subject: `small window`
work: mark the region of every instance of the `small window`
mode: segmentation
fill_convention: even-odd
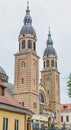
[[[34,41],[34,52],[36,49],[36,45]]]
[[[52,60],[51,63],[51,67],[54,67],[54,60]]]
[[[57,61],[55,61],[55,66],[57,69]]]
[[[8,130],[8,118],[3,118],[3,130]]]
[[[61,116],[61,122],[63,122],[63,116]]]
[[[24,68],[25,66],[25,62],[23,60],[21,63],[21,67]]]
[[[30,39],[28,42],[28,48],[31,49],[32,47],[32,41]]]
[[[15,120],[14,126],[14,130],[19,130],[19,120]]]
[[[49,67],[49,60],[47,60],[46,63],[46,67]]]
[[[50,83],[50,77],[47,77],[47,83]]]
[[[45,60],[44,63],[43,62],[44,65],[44,69],[45,67]]]
[[[69,116],[66,116],[66,122],[69,122]]]
[[[22,102],[22,106],[24,106],[24,102]]]
[[[25,40],[23,40],[22,43],[22,49],[26,48],[25,47]]]
[[[24,78],[22,78],[22,84],[24,84]]]

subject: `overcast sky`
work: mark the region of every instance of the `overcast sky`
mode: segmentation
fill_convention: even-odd
[[[71,99],[68,98],[67,93],[67,79],[71,71],[71,0],[29,0],[30,4],[31,15],[32,17],[33,23],[32,23],[34,28],[35,28],[37,36],[37,53],[40,57],[40,71],[42,68],[42,59],[44,50],[46,47],[46,41],[48,37],[48,29],[49,25],[51,27],[51,31],[52,37],[54,43],[54,47],[56,50],[58,57],[58,69],[61,74],[60,75],[60,79],[61,97],[61,103],[71,103]],[[18,39],[19,33],[23,25],[23,21],[27,4],[27,0],[0,0],[0,65],[6,72],[9,77],[9,82],[14,83],[14,55],[18,50]]]

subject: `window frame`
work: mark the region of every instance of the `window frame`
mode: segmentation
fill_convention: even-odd
[[[31,49],[32,47],[32,41],[30,40],[28,40],[28,49]]]
[[[14,121],[14,130],[19,130],[19,121],[20,120],[16,119]]]
[[[66,116],[66,122],[69,122],[69,116]]]
[[[26,48],[25,47],[25,40],[23,40],[22,43],[22,49]]]
[[[46,60],[46,67],[49,67],[49,60]]]
[[[51,67],[54,67],[54,60],[51,60]]]
[[[3,117],[3,130],[8,130],[8,118],[7,117]]]
[[[61,116],[61,122],[63,122],[63,116]]]

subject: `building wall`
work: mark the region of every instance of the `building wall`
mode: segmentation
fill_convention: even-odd
[[[61,123],[62,127],[65,122],[65,125],[67,128],[71,126],[71,110],[62,110],[61,113],[62,118],[63,116],[63,121]],[[69,121],[66,120],[67,115],[69,117]]]
[[[15,68],[14,83],[14,96],[18,102],[24,102],[24,106],[30,110],[34,112],[35,112],[34,106],[36,108],[36,112],[39,113],[39,58],[36,52],[37,51],[33,49],[33,43],[35,42],[36,45],[36,40],[33,36],[28,34],[29,35],[24,36],[20,36],[19,38],[20,48],[19,53],[15,54]],[[29,49],[28,46],[28,40],[31,40],[32,44],[32,48]],[[25,40],[25,43],[26,45],[24,49],[22,48],[22,44],[21,46],[23,40]],[[22,63],[24,63],[24,66],[22,66]],[[22,81],[23,78],[23,83]]]
[[[3,128],[3,118],[8,118],[8,129],[10,130],[14,130],[14,123],[15,119],[19,120],[19,130],[24,130],[25,128],[25,115],[15,113],[6,111],[4,110],[5,111],[1,110],[0,111],[0,130],[4,129]]]
[[[48,107],[46,103],[45,105],[47,108],[48,109],[53,111],[56,112],[56,119],[54,119],[54,121],[58,127],[61,127],[61,121],[60,117],[61,113],[60,106],[60,72],[59,74],[58,70],[56,66],[52,67],[51,64],[51,60],[57,60],[56,57],[51,55],[52,56],[47,57],[46,55],[43,59],[43,61],[47,61],[45,60],[49,59],[50,63],[49,67],[42,68],[44,69],[41,71],[41,83],[45,90],[47,95],[48,105]]]

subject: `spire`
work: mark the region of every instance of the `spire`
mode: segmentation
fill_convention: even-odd
[[[51,38],[50,27],[48,29],[48,35],[47,44],[47,48],[50,44],[50,46],[53,46],[53,42]]]
[[[52,37],[51,36],[50,29],[50,25],[48,29],[49,31],[48,30],[49,34],[48,32],[48,38]]]
[[[27,0],[27,10],[29,7],[29,1]]]
[[[49,35],[50,33],[50,25],[48,29],[49,29]]]
[[[27,4],[26,15],[24,18],[24,25],[29,24],[31,25],[32,23],[32,17],[30,15],[29,5],[29,1],[27,0]]]

